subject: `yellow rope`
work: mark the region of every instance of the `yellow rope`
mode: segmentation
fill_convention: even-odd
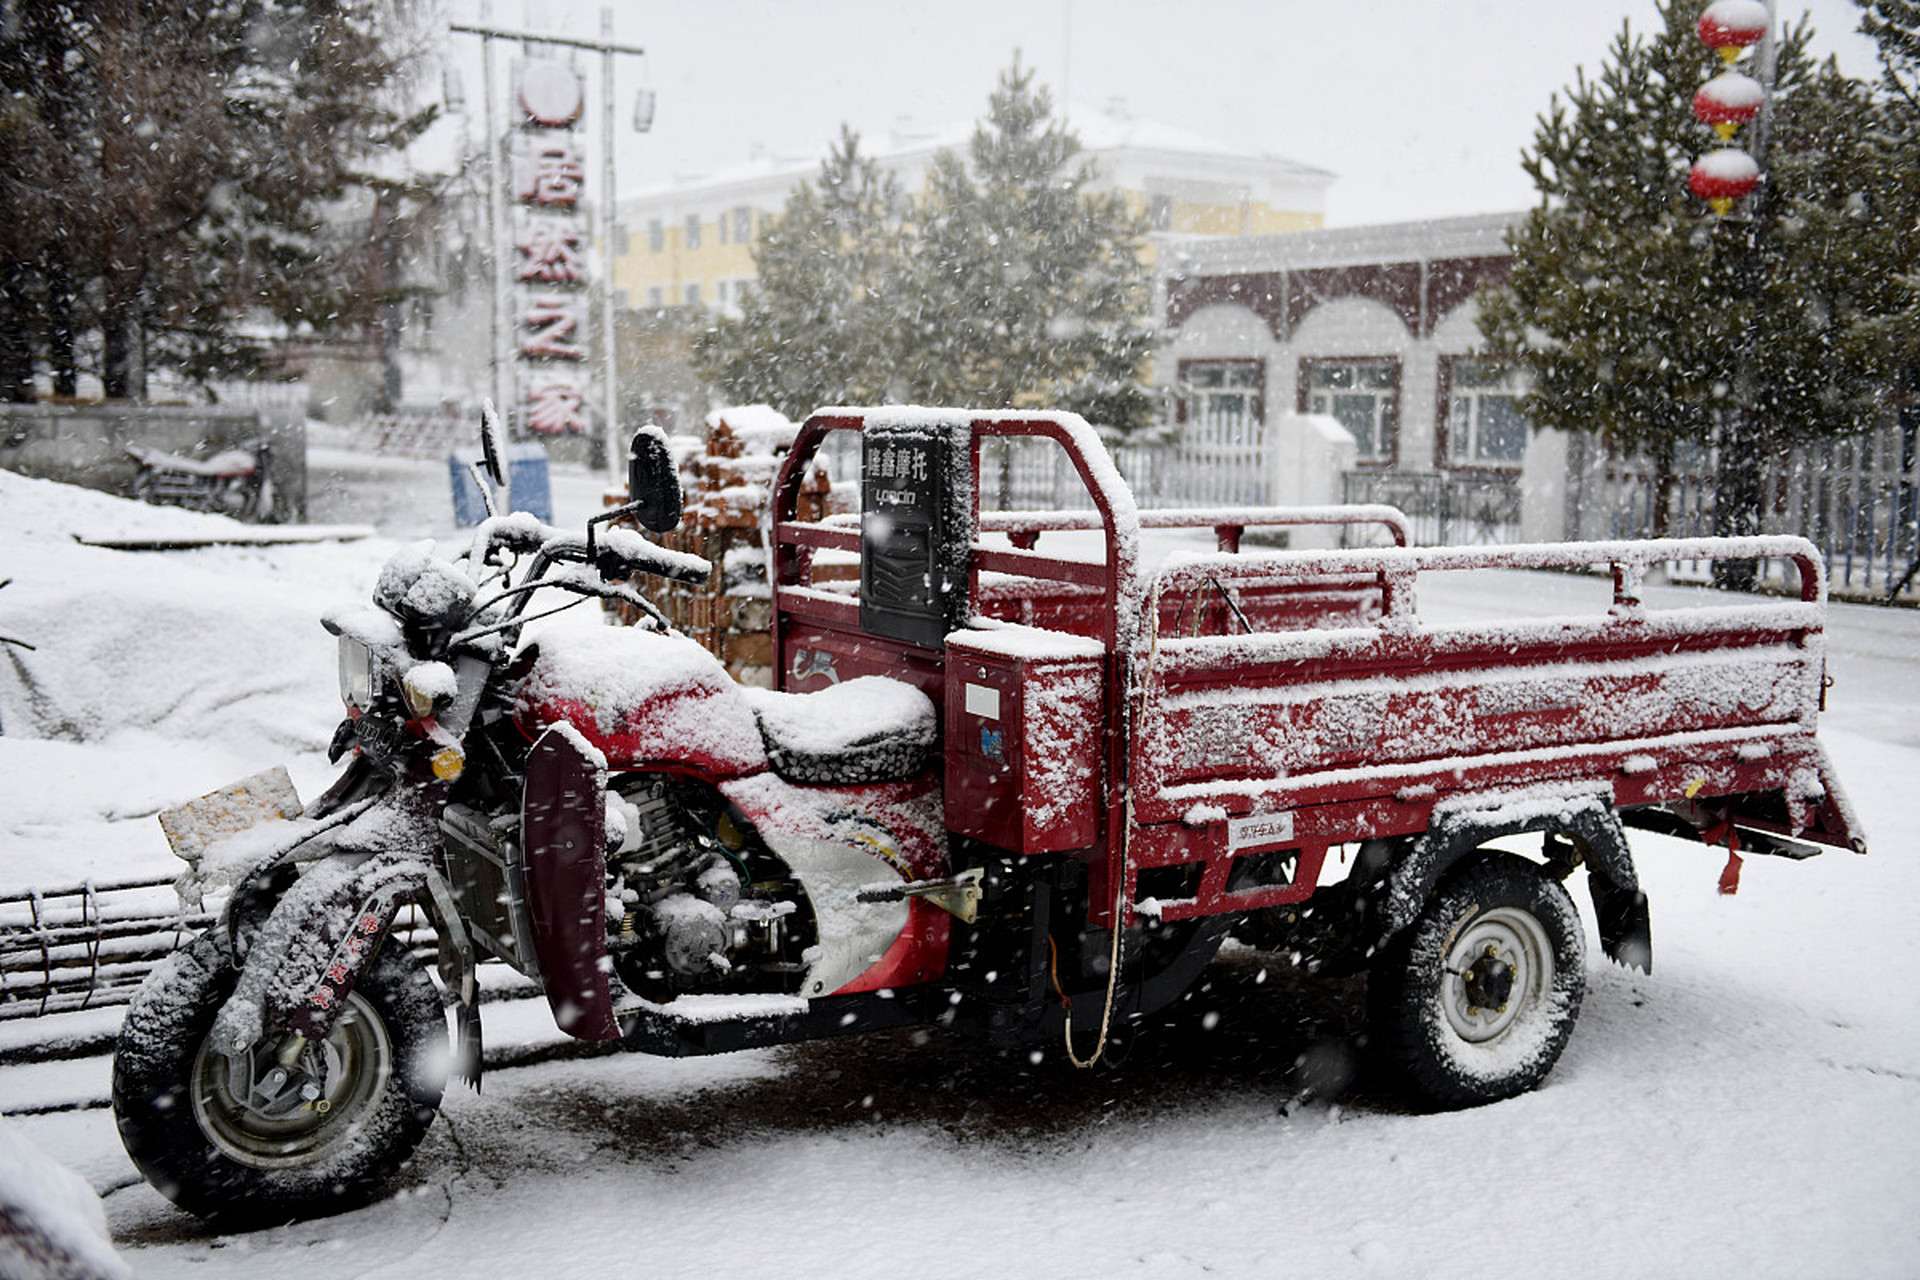
[[[1062,992],[1066,1013],[1063,1026],[1063,1043],[1067,1057],[1076,1068],[1087,1069],[1098,1063],[1106,1045],[1115,998],[1120,965],[1130,837],[1133,821],[1132,791],[1128,781],[1123,778],[1123,822],[1118,841],[1109,967],[1098,1040],[1092,1054],[1083,1061],[1077,1054],[1073,1043],[1071,1005]],[[1161,580],[1156,578],[1148,613],[1150,633],[1148,658],[1142,681],[1141,696],[1142,708],[1150,692],[1159,636],[1158,618]],[[1132,741],[1129,734],[1127,758],[1122,767],[1130,767]],[[1055,986],[1059,989],[1056,967]],[[1049,947],[1053,946],[1050,934]]]

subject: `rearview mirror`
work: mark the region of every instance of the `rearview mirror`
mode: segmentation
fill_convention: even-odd
[[[499,418],[492,401],[488,398],[483,400],[481,406],[481,466],[486,476],[496,488],[505,482],[503,433]]]
[[[680,522],[682,511],[682,496],[678,477],[664,438],[657,429],[643,428],[635,433],[630,446],[628,474],[628,507],[641,525],[650,530],[663,533],[674,529]]]

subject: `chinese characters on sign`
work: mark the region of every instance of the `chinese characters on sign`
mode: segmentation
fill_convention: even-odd
[[[590,354],[587,342],[590,276],[580,204],[585,177],[585,157],[573,131],[584,105],[584,87],[578,74],[567,62],[528,59],[517,67],[522,125],[513,144],[512,193],[517,209],[514,225],[516,337],[522,422],[535,433],[552,435],[586,433],[589,387],[582,369]]]
[[[929,475],[927,451],[923,448],[910,445],[903,446],[889,443],[878,449],[875,461],[875,470],[880,477],[889,479],[898,478],[924,483]]]
[[[888,443],[878,447],[868,469],[869,482],[873,485],[872,500],[876,509],[899,508],[919,508],[925,505],[930,471],[928,453],[925,446]],[[894,481],[891,487],[879,482]]]
[[[517,277],[522,282],[535,281],[548,284],[575,285],[586,283],[586,275],[580,251],[581,238],[577,227],[570,221],[546,218],[529,218],[518,227],[516,247],[520,255]]]
[[[581,189],[584,184],[584,166],[582,153],[565,132],[556,131],[539,131],[527,141],[525,150],[516,157],[514,191],[515,200],[546,209],[571,209],[577,206]]]
[[[585,389],[576,375],[568,373],[546,373],[529,376],[526,383],[527,424],[530,430],[542,434],[567,434],[584,433],[589,428],[583,413]]]
[[[560,359],[574,361],[585,360],[587,353],[583,340],[584,299],[564,294],[533,295],[522,306],[522,327],[530,333],[521,342],[521,354],[531,360]]]

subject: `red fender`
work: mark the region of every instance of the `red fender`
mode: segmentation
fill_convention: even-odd
[[[532,746],[527,761],[521,832],[525,857],[525,886],[534,949],[542,983],[557,1025],[568,1034],[587,1041],[619,1039],[607,970],[605,895],[605,760],[568,724],[547,729]]]

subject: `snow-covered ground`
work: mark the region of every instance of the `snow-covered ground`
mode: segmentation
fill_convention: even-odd
[[[476,1096],[459,1086],[390,1198],[353,1214],[245,1236],[213,1238],[137,1179],[102,1108],[46,1112],[1,1121],[102,1191],[113,1240],[139,1276],[239,1277],[301,1264],[362,1276],[462,1275],[1107,1276],[1920,1276],[1920,838],[1905,807],[1920,790],[1920,614],[1835,605],[1830,633],[1830,702],[1822,733],[1873,841],[1871,855],[1749,861],[1738,897],[1715,894],[1723,855],[1651,836],[1634,837],[1654,916],[1654,974],[1615,970],[1591,947],[1590,993],[1568,1052],[1540,1091],[1490,1108],[1411,1115],[1360,1075],[1338,1103],[1287,1104],[1303,1074],[1345,1076],[1359,1020],[1354,984],[1310,983],[1273,958],[1236,950],[1181,1016],[1136,1035],[1114,1063],[1080,1074],[1057,1054],[999,1056],[945,1036],[903,1033],[694,1061],[554,1054],[537,1005],[510,1007],[489,1023],[489,1046],[523,1051]],[[71,533],[180,532],[199,519],[0,474],[0,632],[40,647],[0,654],[0,888],[173,871],[155,811],[282,760],[306,796],[325,784],[324,745],[337,717],[333,644],[315,622],[325,605],[361,598],[399,541],[451,530],[445,467],[409,463],[360,474],[315,519],[376,521],[383,537],[329,545],[128,554],[77,545]],[[1507,584],[1468,574],[1422,587],[1422,608],[1450,616],[1555,613],[1604,585],[1530,574]],[[0,1068],[0,1111],[104,1097],[106,1063]],[[569,524],[598,506],[599,478],[556,472],[556,508]],[[316,492],[358,464],[321,457]]]

